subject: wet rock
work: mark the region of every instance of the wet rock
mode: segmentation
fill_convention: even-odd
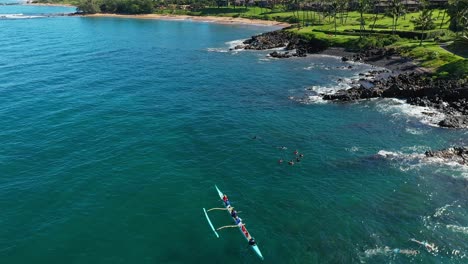
[[[275,51],[269,54],[271,57],[278,58],[289,58],[292,56],[288,53],[290,52],[285,52],[283,53]]]
[[[360,85],[347,90],[341,90],[334,94],[322,96],[324,100],[328,100],[351,101],[376,97],[395,98],[405,99],[410,104],[426,107],[430,107],[435,108],[444,113],[447,117],[439,123],[439,126],[453,128],[464,128],[468,127],[468,82],[461,80],[433,80],[428,76],[421,74],[408,73],[410,74],[402,74],[384,79],[368,81],[369,85],[363,86],[362,82],[367,81],[362,77]],[[372,74],[380,73],[377,72],[366,75],[367,78],[373,78]],[[380,51],[374,51],[378,54],[383,53]]]
[[[448,116],[448,117],[441,121],[440,121],[438,125],[442,127],[453,128],[464,128],[468,127],[468,117],[466,116]]]
[[[271,48],[285,47],[294,36],[290,32],[281,30],[274,31],[265,33],[259,35],[253,36],[249,39],[243,42],[245,45],[244,49],[258,50],[273,49]]]
[[[293,56],[301,57],[305,57],[309,53],[314,53],[325,50],[327,47],[327,43],[321,40],[315,39],[307,39],[303,37],[293,33],[289,31],[282,30],[278,30],[254,36],[247,40],[243,42],[245,49],[256,50],[260,50],[271,49],[281,47],[285,47],[285,50],[296,50],[295,55]]]
[[[352,101],[360,99],[366,99],[370,98],[379,97],[381,96],[382,91],[377,89],[369,89],[362,86],[359,87],[355,87],[345,90],[339,90],[337,93],[333,94],[327,94],[323,96],[324,101],[325,100],[335,100],[348,102],[346,101]]]
[[[468,165],[468,147],[464,146],[460,146],[462,147],[454,147],[446,149],[434,151],[430,150],[425,152],[425,156],[427,157],[434,158],[440,158],[449,161],[454,161],[459,163],[460,164],[464,165]]]

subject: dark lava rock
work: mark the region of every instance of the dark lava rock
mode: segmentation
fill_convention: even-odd
[[[434,151],[430,150],[425,152],[425,156],[428,157],[434,157],[444,159],[444,160],[455,161],[463,165],[468,165],[468,147],[463,146],[461,147],[454,147],[446,149]]]
[[[285,52],[283,53],[275,51],[269,54],[271,57],[278,58],[289,58],[292,56],[288,53],[290,52]]]
[[[283,47],[287,45],[293,36],[291,32],[280,30],[269,32],[254,36],[242,43],[246,45],[244,49],[261,50],[270,49],[274,48]]]
[[[337,93],[333,94],[327,94],[323,96],[324,101],[325,100],[329,100],[350,101],[355,101],[353,100],[372,98],[381,96],[382,91],[377,89],[369,89],[362,86],[359,87],[355,87],[345,90],[339,90]]]
[[[391,76],[385,79],[370,81],[371,87],[365,87],[362,85],[346,90],[341,90],[334,94],[328,94],[323,96],[323,100],[329,100],[350,101],[378,97],[406,99],[409,104],[435,108],[444,113],[448,117],[439,123],[440,126],[454,128],[464,128],[468,127],[468,82],[461,80],[434,80],[428,76],[421,74],[408,73],[410,74],[402,74],[395,76]],[[384,52],[376,51],[377,55]]]
[[[442,127],[453,128],[461,128],[468,127],[468,116],[448,116],[448,117],[441,121],[440,121],[438,125]]]
[[[295,56],[301,57],[305,57],[309,53],[314,53],[325,50],[328,47],[326,42],[316,39],[307,39],[301,36],[285,30],[279,30],[265,33],[255,36],[253,36],[249,39],[243,42],[245,45],[244,49],[260,50],[271,49],[281,47],[285,47],[286,50],[296,50]]]

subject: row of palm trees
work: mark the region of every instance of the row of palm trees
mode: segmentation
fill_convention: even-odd
[[[205,5],[218,6],[226,5],[235,7],[239,5],[256,5],[262,7],[267,7],[272,10],[283,11],[292,11],[297,21],[301,21],[305,24],[306,19],[298,17],[301,10],[303,16],[311,17],[317,15],[319,21],[327,17],[333,19],[333,23],[337,25],[339,21],[342,25],[346,20],[348,11],[358,11],[360,15],[360,30],[365,31],[365,23],[364,14],[370,13],[374,13],[373,29],[380,12],[383,12],[392,18],[392,32],[395,33],[398,25],[398,21],[404,16],[410,7],[418,6],[422,10],[430,10],[435,5],[444,9],[442,21],[440,29],[444,23],[447,13],[450,18],[450,29],[456,32],[464,31],[468,23],[468,0],[154,0],[160,3],[169,3],[179,5],[192,5],[202,7]],[[414,20],[419,22],[431,20],[432,12],[428,11],[424,11],[421,15],[424,20]],[[428,22],[425,23],[428,29],[434,25]]]

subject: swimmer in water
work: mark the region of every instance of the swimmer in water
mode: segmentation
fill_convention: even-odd
[[[284,163],[283,162],[283,159],[279,159],[278,162],[280,164]]]
[[[294,153],[294,155],[298,155],[299,154],[297,150],[295,150]]]
[[[292,160],[287,163],[292,166],[294,165],[294,161]]]
[[[438,248],[436,247],[434,243],[430,244],[428,242],[424,241],[419,241],[413,238],[409,240],[412,241],[424,246],[428,252],[438,252]]]

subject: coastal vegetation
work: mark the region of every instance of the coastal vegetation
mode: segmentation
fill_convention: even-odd
[[[249,1],[239,0],[216,0],[212,1],[198,0],[171,0],[167,1],[137,0],[38,0],[43,1],[61,2],[65,1],[76,5],[78,12],[85,13],[149,14],[154,13],[167,15],[216,16],[269,20],[289,23],[293,25],[288,30],[307,39],[313,38],[324,42],[330,47],[344,47],[353,51],[384,47],[397,49],[402,55],[411,57],[425,67],[432,71],[439,77],[446,77],[451,76],[453,72],[442,69],[451,69],[452,65],[467,65],[466,52],[468,41],[468,0],[448,0],[444,1],[426,0],[415,1],[393,0],[293,0],[287,1],[253,0]],[[455,76],[467,77],[467,72]],[[466,67],[456,68],[458,72]]]

